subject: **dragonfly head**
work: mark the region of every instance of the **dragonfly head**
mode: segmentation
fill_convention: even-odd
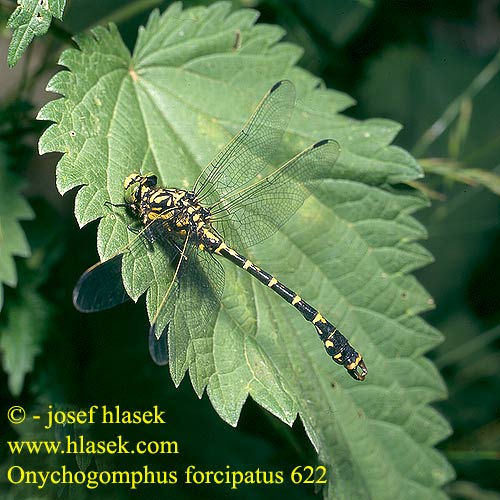
[[[141,198],[142,190],[144,187],[148,188],[156,186],[157,182],[157,178],[156,175],[150,173],[145,175],[142,175],[136,172],[134,172],[126,177],[124,184],[124,199],[126,203],[131,205],[140,202]]]

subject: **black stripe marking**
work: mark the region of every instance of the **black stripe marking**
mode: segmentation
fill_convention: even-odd
[[[283,81],[278,81],[278,82],[274,84],[270,90],[270,94],[277,90],[283,83]]]
[[[330,141],[329,139],[325,139],[317,142],[312,146],[313,150],[315,148],[317,148],[329,143]]]

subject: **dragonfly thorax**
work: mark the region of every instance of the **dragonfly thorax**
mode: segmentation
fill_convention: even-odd
[[[202,234],[204,226],[210,226],[210,211],[199,204],[194,192],[181,189],[156,187],[157,179],[154,175],[143,176],[134,172],[126,178],[124,184],[125,193],[124,195],[125,201],[129,207],[145,226],[156,220],[161,219],[165,228],[170,231],[184,234],[188,232],[194,236]]]

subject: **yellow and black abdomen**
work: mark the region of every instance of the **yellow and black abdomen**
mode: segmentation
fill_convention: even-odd
[[[349,374],[356,380],[365,380],[367,369],[362,357],[349,343],[345,336],[339,332],[337,328],[329,322],[314,308],[293,291],[287,287],[273,276],[257,266],[248,259],[226,245],[221,239],[214,241],[210,239],[210,246],[206,249],[226,258],[230,261],[246,271],[272,290],[298,310],[306,320],[313,324],[329,356],[337,363],[345,367]]]

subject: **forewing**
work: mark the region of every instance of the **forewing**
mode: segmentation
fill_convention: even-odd
[[[286,79],[275,84],[264,97],[245,126],[229,143],[207,166],[200,175],[193,188],[199,200],[208,206],[229,195],[251,181],[260,172],[269,173],[275,164],[275,157],[282,139],[291,117],[295,102],[295,89],[292,83]]]
[[[331,170],[339,155],[340,149],[339,144],[333,140],[323,140],[313,145],[300,153],[274,172],[261,180],[235,194],[224,199],[212,211],[214,225],[230,245],[248,247],[257,243],[269,237],[281,227],[303,203],[306,198],[310,195],[313,184],[331,176]]]

